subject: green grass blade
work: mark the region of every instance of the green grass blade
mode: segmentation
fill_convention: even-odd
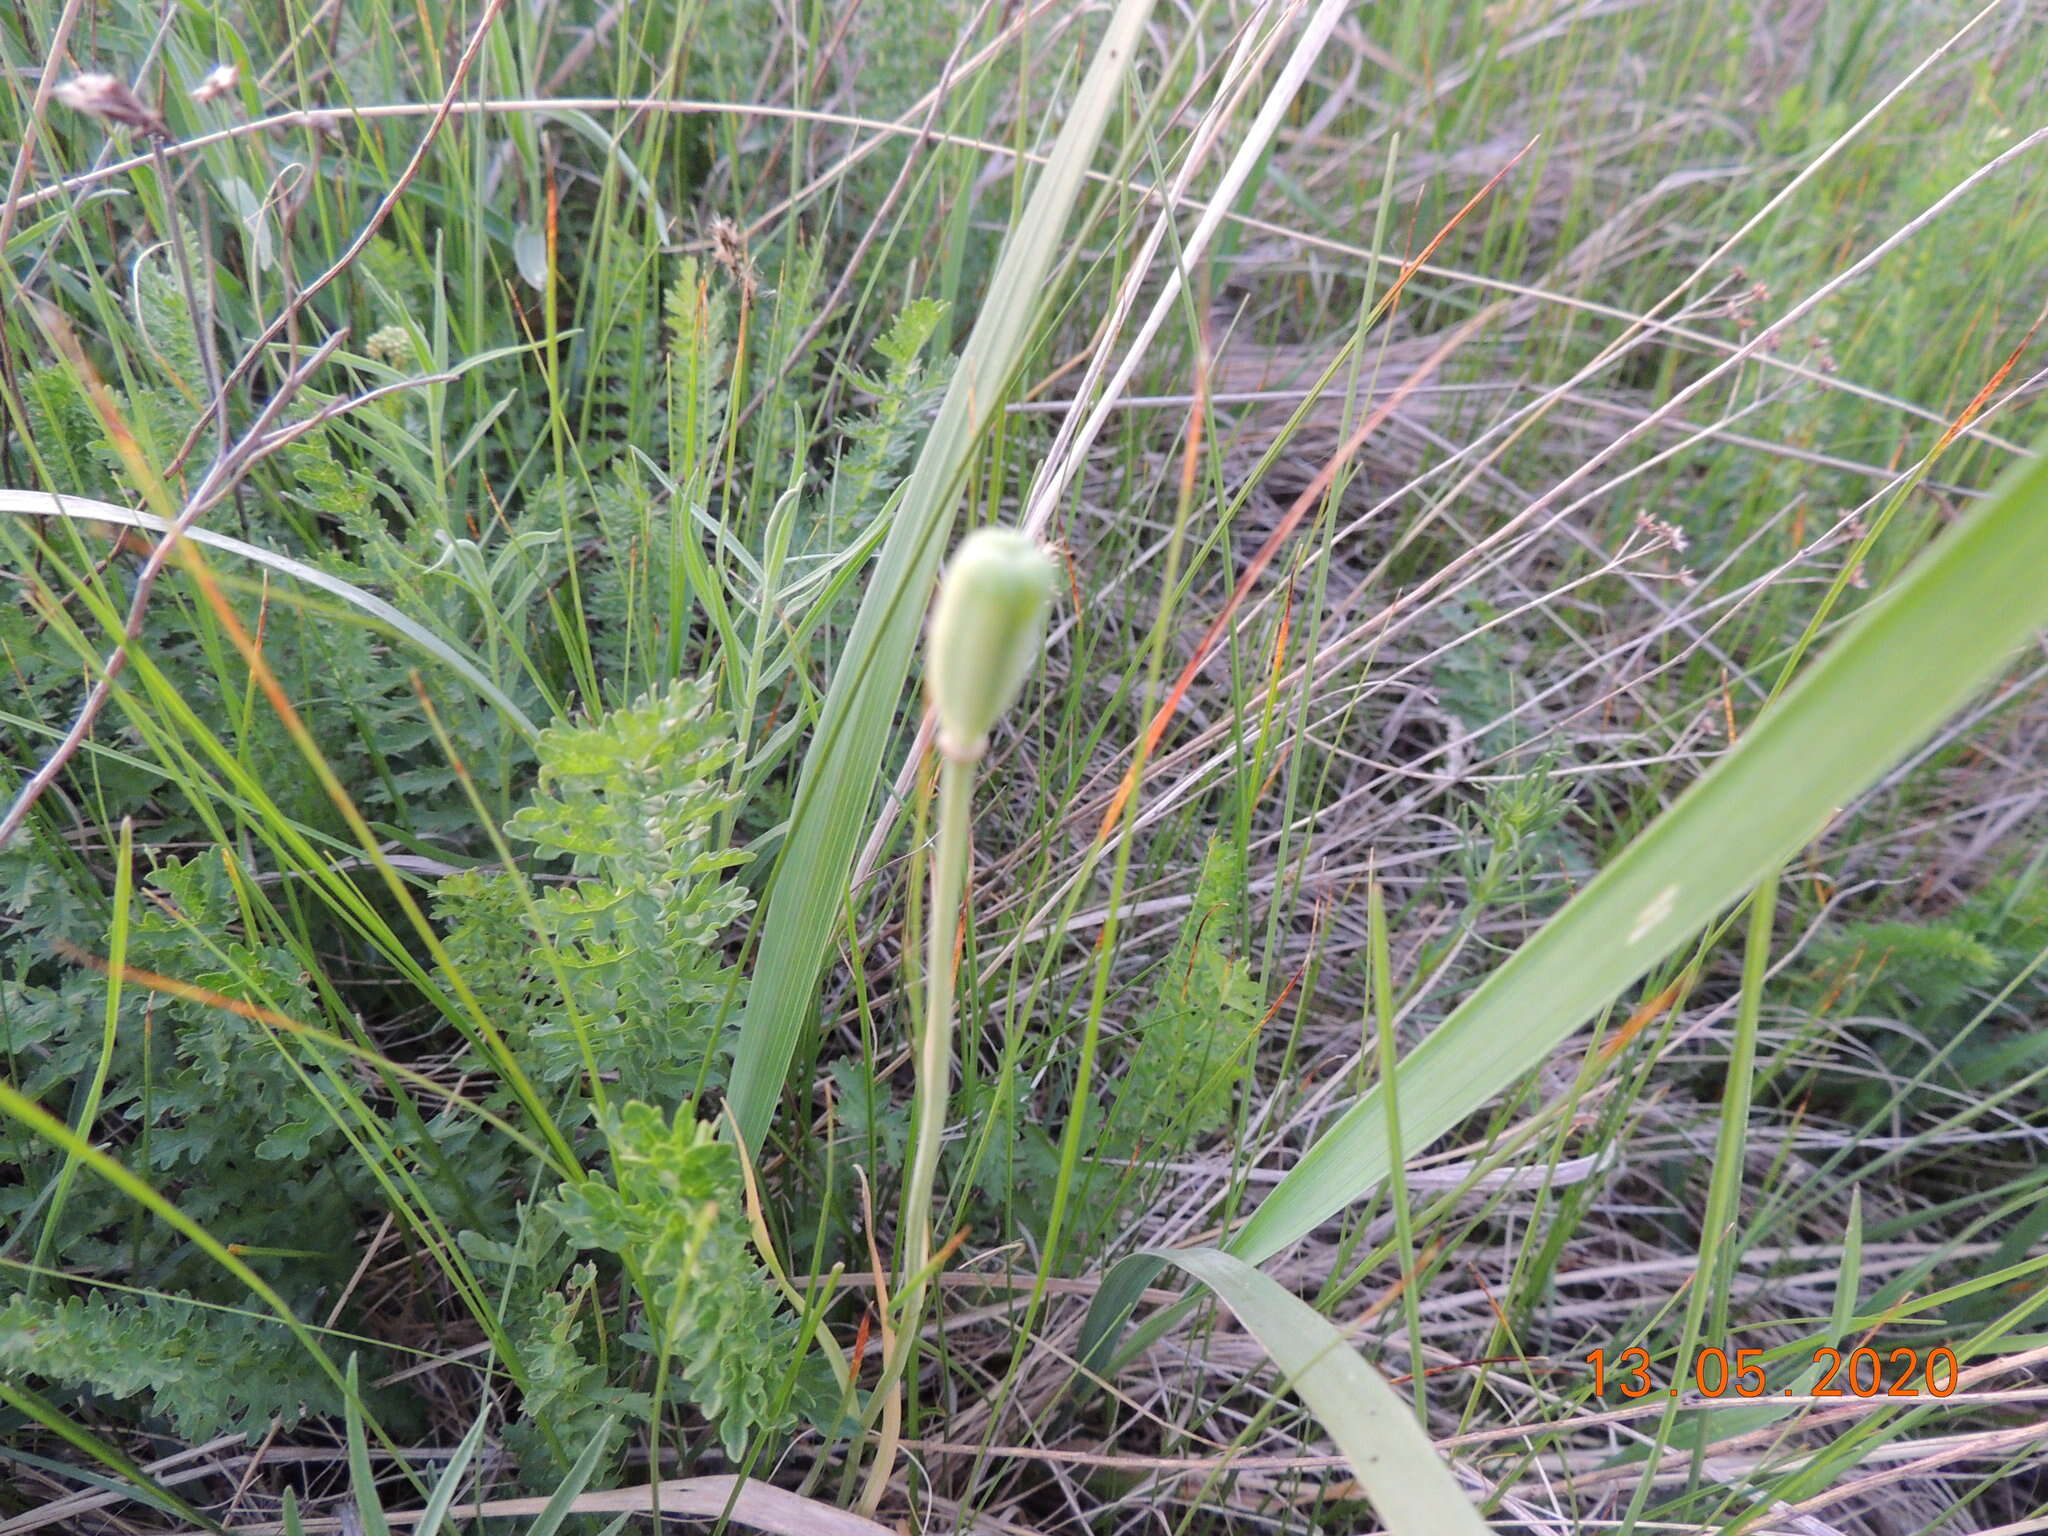
[[[495,706],[529,739],[538,733],[532,722],[476,662],[450,643],[372,593],[305,562],[202,527],[190,527],[184,536],[203,546],[252,561],[341,599],[444,665]],[[162,534],[169,525],[155,514],[83,497],[13,489],[0,489],[0,513],[35,517],[62,516],[90,522],[106,522]]]
[[[1701,1349],[1728,1339],[1728,1296],[1735,1270],[1740,1199],[1746,1155],[1757,1036],[1778,895],[1778,872],[1773,869],[1753,893],[1736,1022],[1722,1104],[1721,1121],[1701,1225],[1697,1267],[1685,1297],[1685,1311],[1672,1371],[1674,1381],[1693,1370]],[[1682,1428],[1692,1428],[1693,1481],[1704,1477],[1707,1439],[1717,1432],[1705,1416],[1688,1426],[1676,1397],[1670,1399],[1649,1441],[1648,1459],[1659,1462]],[[1631,1525],[1640,1520],[1655,1480],[1644,1478],[1632,1492],[1625,1521]]]
[[[93,1135],[115,1052],[126,967],[126,957],[133,901],[133,819],[125,816],[120,823],[108,946],[107,990],[104,1005],[101,1049],[75,1126],[79,1138],[89,1141]],[[62,1227],[63,1213],[79,1166],[75,1153],[67,1152],[57,1177],[32,1262],[39,1271],[50,1264]]]
[[[348,1460],[357,1521],[364,1536],[391,1536],[378,1492],[363,1421],[357,1358],[352,1353],[347,1366],[347,1393],[345,1401],[345,1429]]]
[[[90,1484],[156,1508],[204,1530],[219,1532],[226,1529],[206,1514],[185,1503],[120,1450],[21,1383],[0,1379],[0,1402],[112,1471],[114,1479],[87,1472],[82,1478]],[[0,1447],[0,1459],[53,1472],[60,1467],[17,1447]],[[81,1476],[76,1468],[65,1469],[71,1477]]]
[[[816,736],[803,765],[788,836],[778,862],[728,1094],[742,1138],[750,1149],[760,1148],[815,996],[818,975],[844,900],[847,877],[870,804],[936,570],[952,527],[959,479],[982,428],[997,408],[1041,307],[1058,243],[1124,79],[1153,0],[1120,0],[1032,194],[1005,243],[989,292],[908,483],[827,694]]]
[[[1402,1141],[1411,1157],[1542,1061],[1569,1033],[1821,831],[1829,818],[1926,737],[1993,675],[2048,615],[2048,459],[2037,457],[2009,471],[1989,496],[1867,607],[1723,758],[1409,1055],[1399,1074]],[[1384,1100],[1376,1087],[1339,1119],[1271,1192],[1229,1246],[1240,1257],[1256,1263],[1288,1246],[1383,1181],[1390,1163]]]
[[[492,1418],[488,1405],[478,1416],[438,1478],[423,1512],[414,1528],[417,1536],[438,1536]]]
[[[1843,1249],[1830,1323],[1832,1338],[1837,1341],[1849,1333],[1861,1290],[1863,1230],[1859,1188],[1851,1188],[1848,1215],[1844,1230]]]
[[[15,1121],[52,1144],[188,1239],[193,1245],[261,1300],[301,1345],[316,1367],[347,1397],[354,1388],[278,1292],[232,1250],[126,1166],[86,1140],[5,1079],[0,1079],[0,1115]]]
[[[1209,1288],[1251,1332],[1345,1456],[1375,1510],[1392,1536],[1483,1536],[1489,1529],[1438,1455],[1415,1415],[1414,1407],[1348,1344],[1340,1332],[1307,1304],[1252,1266],[1217,1249],[1155,1250],[1153,1256],[1174,1265]]]
[[[1382,886],[1376,877],[1369,877],[1367,889],[1367,919],[1370,978],[1370,1007],[1380,1080],[1396,1088],[1388,1097],[1386,1123],[1390,1153],[1390,1198],[1397,1242],[1396,1256],[1402,1274],[1410,1279],[1402,1288],[1404,1330],[1408,1335],[1415,1413],[1420,1423],[1426,1410],[1426,1379],[1416,1271],[1416,1252],[1412,1209],[1400,1156],[1400,1125],[1398,1099],[1398,1052],[1390,938]]]
[[[1782,1400],[1765,1397],[1740,1406],[1695,1410],[1669,1434],[1670,1446],[1701,1452],[1714,1443],[1752,1434],[1784,1419],[1808,1406],[1802,1401],[1819,1381],[1825,1367],[1816,1354],[1822,1348],[1841,1349],[1851,1333],[1874,1325],[1876,1318],[1858,1319],[1858,1304],[1861,1288],[1862,1226],[1859,1191],[1852,1188],[1830,1320],[1822,1330],[1782,1350],[1782,1363],[1770,1366],[1770,1380],[1778,1381],[1781,1370],[1797,1367],[1782,1390],[1788,1395]],[[1982,1275],[1954,1290],[2013,1283],[2003,1273],[1996,1282]],[[1649,1447],[1639,1444],[1619,1461],[1648,1460]],[[1724,1331],[1711,1337],[1728,1338]]]
[[[586,1445],[565,1477],[552,1494],[547,1505],[529,1528],[529,1536],[555,1536],[593,1476],[611,1441],[613,1421],[608,1418]]]

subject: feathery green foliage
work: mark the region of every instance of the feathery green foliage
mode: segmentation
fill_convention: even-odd
[[[0,1366],[11,1378],[36,1377],[83,1385],[113,1404],[147,1397],[179,1435],[198,1443],[230,1430],[256,1436],[274,1420],[286,1430],[309,1416],[339,1415],[343,1397],[328,1383],[311,1378],[298,1345],[268,1320],[241,1311],[197,1307],[178,1298],[111,1299],[102,1295],[73,1296],[58,1303],[16,1294],[0,1306]],[[380,1406],[389,1406],[389,1394],[380,1394]]]
[[[671,1125],[655,1107],[634,1100],[623,1105],[608,1130],[613,1177],[568,1184],[546,1208],[577,1246],[617,1254],[641,1281],[650,1316],[645,1349],[680,1366],[690,1397],[712,1423],[731,1458],[740,1459],[752,1433],[783,1431],[801,1410],[830,1422],[838,1394],[822,1369],[805,1371],[801,1408],[793,1408],[783,1378],[797,1332],[797,1321],[781,1308],[750,1249],[743,1209],[738,1154],[707,1124],[678,1113]]]
[[[1263,989],[1237,952],[1245,913],[1245,871],[1242,850],[1218,838],[1210,843],[1180,936],[1156,972],[1155,1001],[1127,1027],[1128,1063],[1113,1091],[1114,1112],[1106,1117],[1104,1150],[1111,1155],[1129,1157],[1202,1142],[1230,1120],[1239,1084],[1252,1058],[1266,1005]]]

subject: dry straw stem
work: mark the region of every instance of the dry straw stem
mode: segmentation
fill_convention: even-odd
[[[181,539],[198,518],[232,492],[256,461],[291,439],[270,430],[276,419],[347,335],[336,332],[293,366],[247,431],[223,449],[182,508],[173,513],[168,503],[157,507],[166,525],[137,578],[123,631],[74,722],[57,747],[24,786],[0,823],[0,848],[10,842],[38,800],[85,741],[127,661],[129,648],[139,635],[154,586],[167,561],[182,554]],[[419,144],[348,247],[327,269],[295,293],[218,387],[208,409],[199,414],[171,465],[160,473],[131,462],[139,483],[158,488],[176,476],[230,390],[240,383],[308,305],[366,250],[418,173],[451,112],[488,33],[507,0],[488,0]],[[95,409],[124,459],[136,459],[140,450],[65,325],[55,325],[54,338],[83,379]],[[18,210],[12,195],[0,217],[0,232]],[[23,207],[40,200],[40,195],[20,200]],[[26,145],[16,171],[27,162]],[[162,152],[141,158],[146,164]]]
[[[1770,337],[1800,322],[1849,283],[1861,277],[1988,180],[2048,141],[2048,127],[2035,131],[1965,177],[1858,260],[1790,308],[1714,366],[1629,427],[1503,525],[1401,593],[1364,622],[1339,635],[1281,680],[1284,688],[1299,686],[1303,667],[1320,672],[1337,667],[1390,634],[1396,624],[1411,618],[1524,540],[1563,525],[1626,482],[1720,435],[1717,427],[1702,428],[1620,476],[1597,484],[1560,505],[1567,492],[1628,447],[1672,419],[1683,405],[1747,363],[1769,361]],[[1619,341],[1571,379],[1549,391],[1459,457],[1474,460],[1460,479],[1434,497],[1438,505],[1450,505],[1472,488],[1515,440],[1619,354]],[[1975,432],[1966,417],[1945,423],[1944,444],[1960,432]],[[1226,746],[1209,758],[1211,769],[1235,760]],[[1905,484],[1927,467],[1927,459],[1897,477],[1894,484]],[[1202,740],[1213,745],[1224,729],[1220,724],[1203,733]],[[1804,178],[1804,172],[1770,203],[1776,207]],[[1385,572],[1386,561],[1363,584],[1372,587]],[[1967,26],[1943,47],[1953,47],[1969,30]],[[1398,678],[1421,667],[1417,661],[1393,676]],[[1887,105],[1904,89],[1904,82],[1884,99]],[[1691,280],[1673,290],[1672,299],[1684,291]],[[1860,130],[1877,108],[1844,138]]]
[[[1792,327],[1936,221],[1977,188],[2048,141],[2048,127],[2031,133],[1967,176],[1863,256],[1766,325],[1710,369],[1644,415],[1498,529],[1383,607],[1366,623],[1340,635],[1304,666],[1326,670],[1382,637],[1397,619],[1420,610],[1520,538],[1564,524],[1625,481],[1721,435],[1717,426],[1699,429],[1618,479],[1602,482],[1559,506],[1560,498],[1630,446],[1674,419],[1687,402],[1709,390],[1746,363],[1776,364],[1770,349],[1772,337]],[[1903,94],[1918,78],[1971,34],[1993,7],[1987,7],[1925,58],[1854,125],[1803,170],[1643,316],[1628,316],[1631,327],[1573,376],[1548,391],[1459,457],[1473,460],[1460,479],[1434,497],[1438,505],[1451,505],[1473,488],[1507,450],[1549,412],[1626,353],[1627,348],[1649,331],[1669,329],[1654,317],[1677,302],[1707,272]],[[1944,423],[1943,444],[1959,431],[1978,434],[1966,418]],[[1299,669],[1282,680],[1290,688],[1301,680]],[[1369,586],[1384,572],[1385,562],[1367,580]],[[1993,438],[1998,447],[2018,448]]]
[[[22,198],[22,191],[33,163],[37,137],[49,102],[57,85],[58,70],[44,67],[40,72],[9,179],[5,202],[0,205],[0,252],[8,249],[16,219],[31,200]],[[54,60],[66,57],[72,33],[84,8],[83,0],[67,0],[51,36],[45,57]],[[147,164],[149,157],[144,155],[135,163]]]
[[[230,494],[235,484],[266,454],[281,444],[270,431],[277,416],[289,405],[310,376],[340,344],[346,333],[339,333],[325,341],[284,378],[258,418],[202,478],[179,511],[157,518],[163,533],[138,572],[122,630],[72,724],[36,772],[25,781],[0,823],[0,847],[4,847],[25,823],[33,807],[88,738],[138,640],[155,585],[168,561],[189,556],[181,538],[197,519]],[[140,450],[102,382],[93,373],[67,326],[54,326],[56,338],[85,383],[87,393],[111,439],[142,483],[163,499],[162,482],[140,463]],[[64,510],[65,499],[46,497],[36,511]],[[133,514],[124,513],[113,521],[131,522]]]
[[[1204,633],[1142,733],[1131,762],[1109,800],[1081,863],[1022,926],[1017,937],[985,959],[984,975],[995,975],[1019,945],[1068,924],[1070,909],[1100,858],[1144,822],[1136,816],[1126,831],[1118,832],[1121,816],[1190,686],[1210,659],[1261,575],[1311,510],[1321,504],[1351,461],[1415,392],[1476,335],[1497,321],[1507,305],[1496,301],[1458,325],[1360,422],[1301,492],[1241,572],[1228,601]],[[1407,263],[1373,308],[1376,316],[1390,307],[1430,253],[1493,191],[1527,150],[1527,145],[1446,221],[1415,262]],[[886,812],[868,847],[876,854],[890,814]]]
[[[441,946],[441,940],[286,695],[258,647],[227,602],[196,548],[177,537],[198,515],[220,498],[245,466],[293,437],[290,429],[273,433],[268,428],[307,376],[320,366],[346,333],[337,333],[319,346],[292,372],[249,430],[216,463],[150,556],[157,569],[173,554],[180,560],[335,809],[339,812],[447,982],[449,1017],[459,1025],[466,1016],[469,1033],[545,1136],[557,1166],[567,1172],[579,1168],[577,1158],[519,1062]],[[82,745],[137,637],[148,588],[138,583],[125,631],[73,727],[35,776],[25,784],[0,831],[0,842],[22,823],[37,796],[54,780],[65,759]],[[79,357],[74,355],[74,364],[85,378],[93,403],[124,465],[153,504],[169,507],[169,493],[115,407],[110,395]],[[321,1357],[321,1364],[331,1373],[332,1363]]]
[[[1073,398],[1059,403],[1065,417],[1034,478],[1021,526],[1040,536],[1162,326],[1182,299],[1186,273],[1199,264],[1249,178],[1261,163],[1296,96],[1346,8],[1341,0],[1326,0],[1310,18],[1206,203],[1192,197],[1192,188],[1225,129],[1234,121],[1286,31],[1285,19],[1261,34],[1244,34],[1211,103],[1196,126],[1178,174],[1165,188],[1148,194],[1161,204],[1160,212],[1136,254]],[[1175,258],[1152,305],[1113,372],[1108,369],[1111,346],[1129,320],[1183,208],[1197,211],[1196,225],[1175,246]],[[854,879],[860,883],[880,856],[930,735],[928,719],[897,775],[894,792],[870,832]],[[1384,307],[1422,264],[1409,266],[1381,303]],[[1368,429],[1331,465],[1331,476],[1370,433]],[[1458,221],[1455,217],[1422,254],[1425,260]],[[1387,403],[1374,424],[1399,406],[1399,398]],[[1102,822],[1106,830],[1117,819],[1113,810]],[[1093,398],[1095,403],[1084,417],[1082,408]]]
[[[195,544],[250,561],[342,600],[442,664],[489,701],[528,738],[535,734],[536,726],[469,654],[369,591],[310,564],[245,541],[198,526],[187,526],[182,536]],[[154,514],[82,497],[0,488],[0,515],[71,518],[87,523],[106,523],[166,535],[173,524]],[[420,381],[408,381],[387,389],[408,388]],[[360,405],[372,397],[366,395],[351,402]]]
[[[1627,329],[1571,378],[1553,388],[1459,457],[1474,460],[1460,480],[1435,498],[1439,505],[1452,503],[1482,478],[1512,443],[1645,336],[1654,333],[1704,343],[1728,354],[1712,369],[1641,418],[1508,523],[1376,614],[1369,623],[1341,636],[1308,664],[1319,669],[1333,666],[1373,637],[1382,636],[1397,617],[1420,609],[1542,519],[1541,532],[1568,520],[1598,497],[1609,495],[1619,482],[1603,483],[1558,509],[1557,499],[1632,443],[1678,419],[1679,408],[1742,365],[1752,363],[1806,373],[1799,365],[1770,352],[1771,337],[1796,323],[1933,222],[1974,189],[2047,139],[2048,129],[2035,132],[1971,174],[1855,263],[1736,348],[1658,318],[1691,291],[1709,272],[1942,59],[1959,47],[1997,7],[1994,0],[1921,60],[1845,133],[1830,144],[1649,310],[1638,315],[1506,284],[1519,294],[1591,309],[1628,322]],[[1370,261],[1373,253],[1247,218],[1240,221],[1250,227]],[[1726,435],[1717,426],[1696,430],[1650,463],[1666,462],[1694,445]],[[1948,426],[1944,442],[1959,429],[2016,453],[2019,447],[1977,430],[1968,414]],[[1876,394],[1827,375],[1811,375],[1814,382],[1876,399]],[[1476,282],[1469,274],[1437,271],[1426,250],[1413,268]],[[1888,403],[1934,422],[1943,420],[1930,412],[1885,399]],[[1301,680],[1298,669],[1283,680],[1290,687]]]
[[[426,128],[399,173],[350,242],[328,267],[292,294],[291,299],[253,341],[220,387],[230,390],[245,379],[271,344],[286,334],[307,305],[352,266],[372,242],[421,171],[445,124],[453,115],[469,75],[508,0],[488,0],[450,73],[447,88],[433,108]],[[204,417],[194,425],[165,476],[174,475],[196,446],[204,421]]]
[[[748,116],[868,131],[875,136],[846,156],[819,183],[826,186],[880,144],[905,137],[1045,167],[1051,155],[959,132],[922,127],[905,116],[890,120],[828,110],[690,97],[593,96],[513,98],[451,103],[448,117],[542,115],[557,112]],[[1634,341],[1651,334],[1722,356],[1745,349],[1745,360],[1810,385],[1840,392],[1937,425],[1946,420],[1927,407],[1809,365],[1795,357],[1732,342],[1723,336],[1649,313],[1623,309],[1583,295],[1426,260],[1415,263],[1415,273],[1635,327]],[[159,146],[158,153],[107,162],[24,195],[16,205],[24,210],[152,164],[264,132],[292,129],[333,130],[345,124],[438,116],[439,104],[405,102],[333,108],[293,109]],[[1353,260],[1369,271],[1386,258],[1365,247],[1227,208],[1219,216],[1247,231]],[[1106,185],[1115,181],[1135,199],[1173,204],[1174,191],[1090,168],[1085,178]],[[1074,400],[1012,402],[1006,409],[1022,412],[1072,412]],[[1109,409],[1185,401],[1111,393]],[[2015,455],[2022,446],[1973,425],[1968,436]],[[1216,204],[1187,194],[1177,200],[1181,211],[1206,215]],[[1814,454],[1810,462],[1869,474],[1873,467]],[[750,241],[765,225],[765,216],[746,227]],[[1565,399],[1573,380],[1552,391]]]
[[[898,1536],[891,1527],[757,1480],[728,1475],[712,1475],[578,1494],[561,1513],[581,1515],[636,1515],[679,1519],[722,1521],[775,1536]],[[450,1507],[443,1514],[459,1519],[531,1521],[549,1512],[554,1501],[545,1497],[516,1497]],[[297,1530],[310,1534],[346,1531],[349,1523],[337,1518],[301,1518],[294,1523]],[[234,1536],[284,1536],[289,1528],[282,1522],[257,1522],[230,1527]],[[409,1528],[422,1522],[427,1510],[383,1511],[382,1518],[389,1526]],[[207,1536],[196,1530],[178,1536]]]
[[[826,187],[884,142],[906,137],[1046,167],[1052,155],[962,133],[925,127],[911,119],[923,110],[922,102],[895,120],[821,109],[688,97],[589,96],[508,98],[447,103],[446,117],[541,115],[558,112],[747,116],[853,129],[874,134],[821,178],[816,189]],[[1600,367],[1611,366],[1621,349],[1652,335],[1770,369],[1806,384],[1849,395],[1934,424],[1946,424],[1934,410],[1759,346],[1760,338],[1740,344],[1657,313],[1671,296],[1648,311],[1631,311],[1581,295],[1422,259],[1414,265],[1417,274],[1622,323],[1631,329],[1604,352]],[[238,123],[159,147],[161,157],[176,158],[259,133],[293,129],[334,130],[342,125],[443,115],[440,103],[401,102],[333,108],[296,109]],[[1223,219],[1247,231],[1356,261],[1369,270],[1382,258],[1366,247],[1238,211],[1166,188],[1126,179],[1118,183],[1133,197]],[[157,154],[119,159],[73,175],[20,197],[14,206],[23,211],[152,164]],[[1965,39],[1968,26],[1942,45],[1865,118],[1883,110],[1934,61]],[[1540,413],[1569,397],[1591,376],[1584,371],[1552,389],[1529,409]],[[1973,424],[1967,436],[2016,455],[2023,447]],[[1011,410],[1072,412],[1074,400],[1013,403]],[[1160,401],[1110,392],[1104,403],[1107,410]],[[1869,474],[1874,467],[1817,455],[1810,462]],[[1710,270],[1703,262],[1675,293],[1688,292]],[[1118,178],[1090,168],[1085,179],[1105,185]],[[1800,184],[1796,180],[1771,200],[1774,209]],[[765,215],[748,226],[749,239],[771,221]],[[1674,420],[1667,405],[1647,427]],[[1860,121],[1836,145],[1848,143],[1863,125]],[[1723,441],[1745,441],[1720,432]]]
[[[1179,242],[1153,305],[1105,384],[1109,346],[1128,320],[1211,149],[1235,115],[1284,31],[1284,23],[1275,25],[1255,50],[1252,37],[1244,38],[1214,102],[1196,129],[1194,142],[1119,293],[1105,335],[1077,389],[1075,399],[1036,475],[1022,522],[1027,532],[1042,533],[1071,480],[1084,462],[1109,413],[1160,330],[1181,300],[1186,272],[1199,264],[1232,205],[1259,164],[1334,28],[1349,7],[1345,0],[1324,0],[1311,17],[1185,241]],[[1083,418],[1079,407],[1096,395],[1094,408]]]

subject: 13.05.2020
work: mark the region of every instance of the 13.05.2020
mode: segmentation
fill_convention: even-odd
[[[1818,1380],[1803,1394],[1788,1386],[1773,1395],[1762,1360],[1771,1351],[1752,1349],[1727,1350],[1712,1346],[1700,1351],[1693,1362],[1690,1386],[1702,1396],[1755,1398],[1767,1396],[1947,1398],[1957,1390],[1959,1369],[1955,1352],[1943,1346],[1922,1354],[1917,1348],[1899,1347],[1884,1353],[1866,1346],[1846,1353],[1826,1346],[1815,1350],[1811,1361],[1824,1369]],[[1594,1395],[1606,1397],[1610,1387],[1623,1398],[1638,1399],[1658,1393],[1651,1354],[1634,1346],[1610,1358],[1606,1350],[1598,1348],[1585,1357],[1594,1372]],[[1665,1395],[1680,1396],[1680,1385],[1665,1387]]]

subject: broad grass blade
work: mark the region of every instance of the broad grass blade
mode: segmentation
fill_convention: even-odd
[[[2038,454],[2004,475],[1990,495],[1917,559],[1890,589],[1871,602],[1706,774],[1407,1056],[1398,1073],[1401,1147],[1412,1157],[1537,1065],[1575,1029],[1818,834],[1835,813],[1926,738],[1990,679],[2048,618],[2048,458]],[[1377,1085],[1331,1126],[1273,1189],[1227,1246],[1249,1264],[1272,1257],[1372,1190],[1388,1176],[1392,1152],[1384,1098]],[[1098,1359],[1158,1266],[1156,1258],[1136,1254],[1106,1275],[1084,1335],[1084,1353]]]
[[[1403,1144],[1411,1157],[1533,1068],[1571,1032],[1818,834],[1836,813],[1964,704],[2048,618],[2048,458],[2037,457],[2007,473],[1987,499],[1918,559],[1892,588],[1868,604],[1832,645],[1710,770],[1409,1055],[1398,1074]],[[1381,1093],[1375,1088],[1329,1129],[1263,1202],[1229,1247],[1251,1263],[1272,1256],[1379,1184],[1387,1174],[1390,1152]]]

